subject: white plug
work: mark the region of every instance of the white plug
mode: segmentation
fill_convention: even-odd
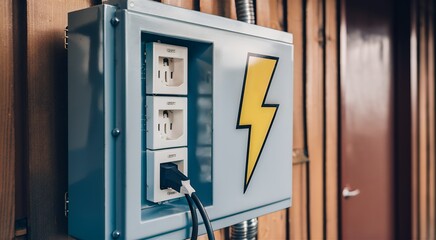
[[[164,94],[187,95],[187,79],[188,51],[186,47],[157,43],[146,43],[146,94]]]

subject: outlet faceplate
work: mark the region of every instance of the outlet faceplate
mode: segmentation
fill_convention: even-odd
[[[187,53],[188,51],[186,47],[157,43],[146,43],[146,94],[164,94],[187,95],[187,62],[188,58]]]
[[[146,101],[147,106],[146,109],[147,122],[146,126],[147,130],[147,148],[155,150],[156,149],[187,146],[187,99],[182,97],[169,97],[147,96]]]
[[[184,195],[179,193],[172,189],[160,189],[160,165],[163,163],[171,162],[175,163],[180,171],[187,175],[187,148],[172,148],[174,149],[169,149],[153,151],[147,150],[146,154],[147,156],[146,164],[147,168],[147,200],[154,202],[160,202],[172,199],[183,197]]]

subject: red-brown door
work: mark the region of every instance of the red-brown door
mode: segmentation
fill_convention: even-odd
[[[404,104],[404,110],[396,110],[400,103],[396,99],[400,98],[396,94],[403,91],[407,92],[407,84],[410,74],[407,63],[404,70],[398,68],[409,61],[410,57],[397,47],[402,43],[402,39],[397,30],[399,29],[394,23],[399,21],[396,14],[407,9],[398,9],[393,1],[365,0],[342,1],[341,28],[341,79],[340,83],[341,99],[341,120],[340,124],[341,138],[341,179],[340,183],[341,191],[341,233],[342,239],[395,239],[398,235],[398,211],[397,191],[395,187],[399,184],[397,174],[405,164],[399,164],[402,160],[397,159],[399,143],[396,139],[402,131],[397,123],[407,126],[408,122],[402,123],[396,120],[396,116],[400,116],[411,107]],[[398,89],[397,80],[406,83],[405,88]],[[405,78],[401,80],[398,73],[402,71],[406,73]],[[405,96],[405,103],[410,100],[410,96]],[[405,162],[411,159],[404,156]]]

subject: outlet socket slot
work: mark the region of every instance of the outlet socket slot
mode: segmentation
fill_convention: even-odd
[[[179,138],[183,135],[183,110],[159,110],[158,115],[157,131],[160,135],[162,139],[167,140],[175,140]]]
[[[186,47],[153,42],[146,44],[146,93],[155,95],[159,94],[182,95],[187,95],[188,66],[188,50]]]
[[[147,136],[147,148],[155,150],[156,149],[187,146],[187,98],[181,97],[171,97],[147,96],[146,101],[147,105],[146,108],[147,130],[146,134]]]

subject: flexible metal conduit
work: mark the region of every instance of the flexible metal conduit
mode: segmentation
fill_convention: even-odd
[[[256,240],[258,232],[258,218],[253,218],[231,226],[230,235],[230,239],[235,240]],[[251,24],[255,24],[255,14],[254,9],[253,0],[235,0],[236,9],[237,15],[237,20],[245,22]]]
[[[255,240],[257,239],[258,227],[258,218],[254,218],[234,225],[231,228],[230,235],[231,233],[231,239],[236,240]]]
[[[250,24],[255,24],[255,16],[253,0],[235,0],[236,9],[237,15],[237,19],[240,21],[246,22]]]

